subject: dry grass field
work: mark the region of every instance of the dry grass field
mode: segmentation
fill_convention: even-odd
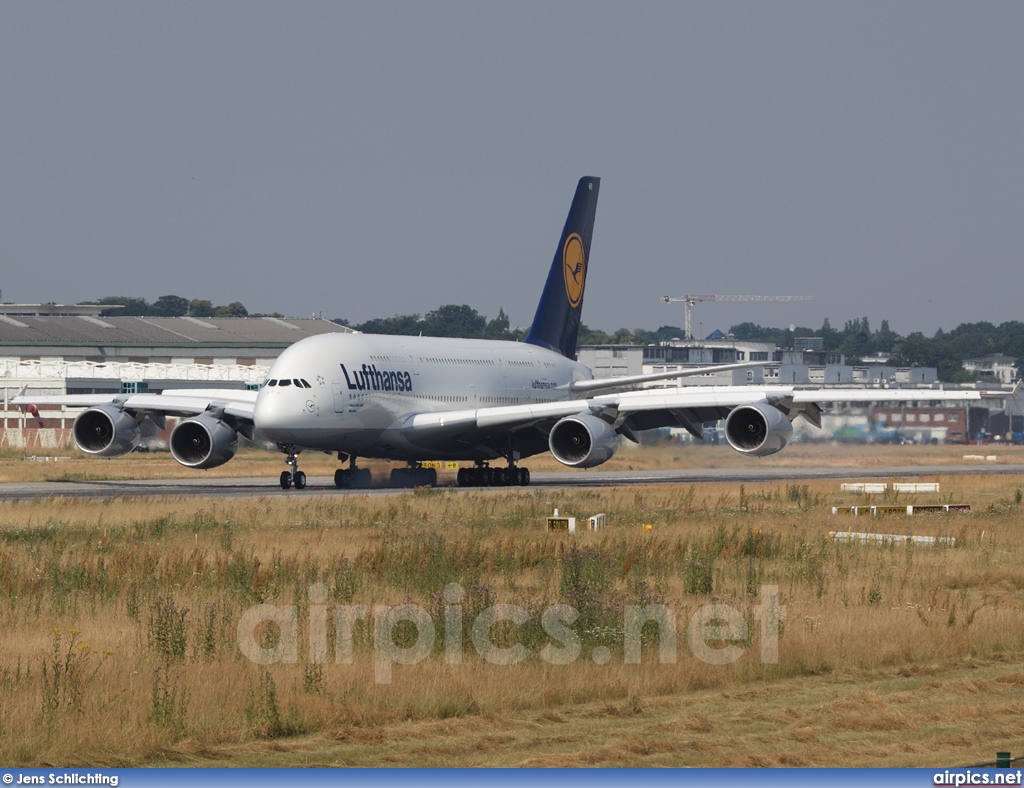
[[[8,765],[519,765],[912,766],[965,764],[992,759],[996,750],[1024,751],[1024,478],[1011,476],[942,477],[942,493],[898,498],[902,502],[968,502],[971,514],[852,519],[830,514],[833,504],[866,502],[830,481],[791,485],[684,485],[557,492],[544,490],[418,491],[384,498],[353,494],[246,500],[187,498],[7,501],[0,503],[0,760]],[[376,681],[374,607],[409,603],[429,614],[438,637],[414,664],[393,664],[390,684]],[[297,661],[260,666],[242,656],[236,636],[243,613],[263,603],[297,611]],[[679,624],[673,662],[663,662],[655,626],[644,627],[641,665],[626,663],[624,611],[628,605],[663,605]],[[525,646],[526,659],[506,666],[481,659],[471,630],[476,614],[497,604],[516,605],[527,613],[524,623],[500,622],[490,632],[496,646]],[[952,548],[834,544],[827,532],[853,526],[858,530],[955,536]],[[707,664],[690,641],[698,608],[714,603],[734,611],[740,625],[705,633],[708,648],[737,650],[729,664]],[[553,642],[540,617],[556,603],[573,606],[579,657],[556,665],[541,656]],[[555,507],[580,518],[605,511],[609,525],[599,533],[546,533],[542,519]],[[761,661],[769,635],[758,617],[766,586],[777,586],[785,614],[777,629],[778,662]],[[370,614],[351,625],[352,663],[335,661],[343,627],[335,627],[335,606],[366,605]],[[957,461],[944,447],[892,447],[888,452],[921,449],[920,464]],[[461,632],[449,624],[454,601],[443,593],[452,582],[461,586]],[[396,647],[411,648],[418,632],[400,623],[391,632]],[[263,624],[254,633],[263,648],[283,643],[274,627]],[[313,660],[321,631],[328,660]],[[127,462],[142,465],[163,459],[139,456]]]

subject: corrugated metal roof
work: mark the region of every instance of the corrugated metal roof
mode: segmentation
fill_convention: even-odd
[[[79,317],[53,317],[20,316],[17,320],[0,321],[0,345],[63,345],[80,343],[111,345],[177,345],[188,344],[207,345],[244,344],[259,345],[287,345],[305,337],[328,333],[351,332],[347,328],[323,319],[303,318],[274,319],[252,318],[208,318],[198,319],[163,317],[105,317],[100,320],[86,321]]]

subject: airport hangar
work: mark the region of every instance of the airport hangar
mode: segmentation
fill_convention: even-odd
[[[257,389],[265,379],[273,360],[288,346],[306,337],[327,333],[345,333],[353,330],[321,318],[232,317],[228,318],[101,316],[107,305],[0,305],[0,416],[0,447],[43,449],[71,446],[70,427],[80,409],[59,408],[43,410],[37,419],[6,403],[24,388],[26,393],[43,395],[154,392],[184,388]]]

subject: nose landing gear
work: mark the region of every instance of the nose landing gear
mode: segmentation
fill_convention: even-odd
[[[279,482],[282,489],[287,490],[293,486],[298,490],[306,488],[306,476],[304,472],[298,470],[297,465],[297,456],[302,448],[293,446],[286,449],[287,453],[286,463],[290,466],[290,471],[283,471],[279,478]]]

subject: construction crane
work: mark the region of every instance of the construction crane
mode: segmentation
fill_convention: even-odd
[[[686,295],[682,296],[661,296],[661,303],[683,302],[685,309],[685,320],[684,331],[687,339],[692,339],[691,322],[691,310],[696,303],[710,301],[801,301],[812,300],[813,296],[780,295],[776,296],[767,295]]]

